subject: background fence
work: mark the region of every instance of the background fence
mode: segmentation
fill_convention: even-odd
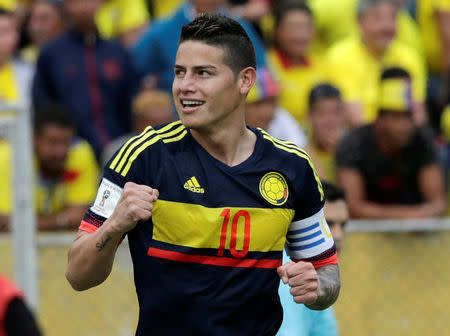
[[[335,306],[341,336],[428,335],[450,335],[450,258],[450,218],[439,220],[403,221],[352,221],[347,228],[347,237],[339,257],[342,282],[341,296]],[[0,105],[0,136],[9,138],[13,147],[14,181],[14,197],[13,234],[0,234],[0,272],[16,280],[26,293],[28,301],[35,308],[41,326],[46,336],[72,336],[133,335],[137,322],[137,300],[133,282],[131,261],[126,242],[120,246],[112,273],[105,283],[100,286],[81,293],[73,291],[64,276],[67,260],[67,251],[76,233],[40,234],[36,236],[33,212],[31,141],[29,113],[27,109]]]
[[[352,222],[348,227],[348,232],[340,258],[342,290],[335,308],[341,336],[415,335],[448,335],[450,328],[450,262],[448,258],[450,242],[450,219],[432,221],[412,222]],[[120,246],[112,274],[103,285],[85,292],[74,292],[64,278],[68,247],[76,233],[60,234],[40,234],[38,241],[39,308],[37,314],[46,336],[105,335],[133,335],[137,321],[137,300],[133,284],[131,262],[126,242]],[[0,270],[12,276],[11,240],[6,234],[0,237],[0,256]]]

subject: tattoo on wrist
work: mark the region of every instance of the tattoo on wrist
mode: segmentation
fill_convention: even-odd
[[[108,244],[111,239],[110,235],[105,238],[101,240],[103,241],[96,243],[96,246],[99,251],[103,250],[104,247]]]
[[[337,299],[339,295],[340,288],[340,284],[339,269],[338,265],[327,265],[318,269],[317,271],[320,282],[320,289],[318,298],[312,305],[307,305],[309,309],[318,310],[322,310],[327,308],[333,304]]]

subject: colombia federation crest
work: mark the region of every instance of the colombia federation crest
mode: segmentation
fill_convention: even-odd
[[[284,177],[280,173],[276,172],[269,172],[263,176],[260,182],[259,187],[260,192],[264,199],[270,203],[274,205],[281,205],[285,203],[288,197],[289,193],[288,186]]]

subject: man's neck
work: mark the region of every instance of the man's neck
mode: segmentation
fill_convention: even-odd
[[[373,128],[375,144],[379,151],[384,154],[390,156],[395,156],[398,152],[399,154],[400,150],[392,145],[388,139],[383,133],[380,127],[375,123]]]
[[[9,63],[9,59],[0,59],[0,70]]]
[[[208,131],[191,129],[191,133],[194,138],[209,154],[230,167],[238,165],[250,157],[253,153],[256,141],[256,135],[245,126],[244,119],[240,125],[240,126],[231,128],[231,127],[216,128]]]
[[[363,38],[363,43],[368,51],[375,59],[380,60],[384,57],[386,50],[387,49],[381,49],[376,47],[372,44],[367,41]]]

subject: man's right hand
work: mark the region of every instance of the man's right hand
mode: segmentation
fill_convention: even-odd
[[[108,224],[115,232],[125,233],[133,229],[139,221],[146,221],[152,216],[153,204],[157,199],[159,195],[159,191],[148,186],[136,184],[132,182],[127,182],[125,185],[121,196],[112,215],[108,220]]]

